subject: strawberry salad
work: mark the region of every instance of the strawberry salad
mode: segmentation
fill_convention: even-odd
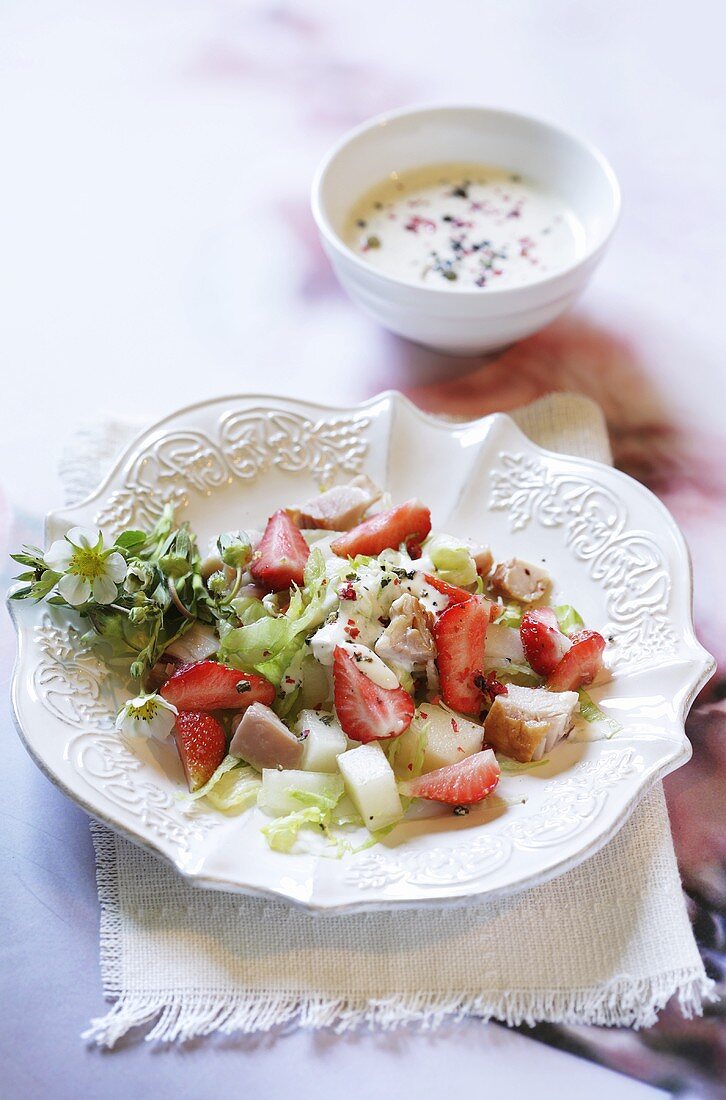
[[[204,798],[221,812],[234,813],[256,803],[270,819],[263,829],[271,848],[287,852],[310,832],[346,851],[345,831],[365,827],[374,839],[403,819],[414,799],[463,815],[495,791],[502,771],[536,766],[584,720],[607,736],[614,727],[584,689],[604,677],[605,638],[587,627],[570,605],[552,606],[552,580],[542,566],[516,558],[497,562],[488,547],[432,530],[430,510],[416,499],[395,505],[365,476],[270,515],[263,532],[223,533],[204,558],[192,533],[167,508],[152,532],[127,531],[107,547],[100,532],[75,528],[45,551],[29,546],[13,557],[25,568],[12,598],[44,599],[74,611],[88,625],[82,641],[92,643],[109,666],[136,686],[116,719],[120,736],[174,740],[192,799]]]

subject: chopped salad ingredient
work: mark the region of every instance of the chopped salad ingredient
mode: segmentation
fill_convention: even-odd
[[[223,727],[212,714],[196,712],[182,712],[177,715],[174,727],[174,735],[182,764],[186,775],[189,791],[194,792],[207,783],[224,759],[227,751],[227,740]]]

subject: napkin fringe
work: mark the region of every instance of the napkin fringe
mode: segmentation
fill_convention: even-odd
[[[147,1042],[183,1042],[218,1031],[224,1034],[266,1032],[292,1023],[311,1030],[330,1029],[340,1034],[360,1027],[387,1031],[406,1025],[432,1031],[446,1022],[472,1017],[487,1021],[493,1019],[512,1025],[533,1025],[542,1019],[552,1023],[642,1027],[651,1026],[666,1003],[676,995],[681,1012],[688,1018],[702,1013],[704,1001],[713,1001],[712,983],[693,967],[634,982],[626,975],[597,990],[578,992],[550,991],[465,994],[419,993],[380,999],[327,998],[290,992],[253,990],[242,994],[204,995],[191,991],[157,994],[128,993],[120,997],[106,1015],[95,1019],[81,1037],[109,1049],[131,1029],[148,1025],[158,1017],[145,1037]]]
[[[262,1032],[293,1024],[312,1030],[331,1029],[340,1034],[360,1027],[388,1031],[405,1025],[432,1031],[447,1022],[470,1017],[532,1027],[537,1022],[645,1027],[655,1024],[659,1012],[673,996],[686,1019],[702,1014],[704,1004],[715,1001],[714,984],[699,966],[683,967],[638,980],[624,973],[598,988],[583,990],[480,991],[473,993],[417,992],[382,998],[312,995],[290,990],[263,990],[202,994],[193,990],[172,990],[143,993],[123,991],[121,942],[123,933],[115,834],[97,821],[90,822],[96,857],[96,876],[101,909],[101,960],[104,988],[113,1005],[108,1013],[94,1019],[81,1037],[104,1048],[112,1048],[129,1030],[153,1024],[144,1039],[149,1042],[182,1042],[218,1031],[225,1034]]]

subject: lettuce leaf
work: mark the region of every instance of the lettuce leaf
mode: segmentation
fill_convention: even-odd
[[[364,828],[365,824],[361,816],[348,795],[344,794],[339,800],[331,812],[330,819],[332,826],[352,826]]]
[[[499,681],[505,684],[510,683],[520,686],[530,686],[534,687],[539,686],[542,682],[542,677],[535,673],[529,665],[518,664],[513,661],[504,666],[491,669]]]
[[[291,797],[306,807],[314,806],[322,812],[328,815],[336,806],[342,796],[342,786],[340,792],[336,794],[332,793],[328,795],[321,793],[314,793],[308,790],[296,789],[290,789],[288,792]]]
[[[504,603],[502,612],[495,621],[497,626],[501,626],[519,629],[522,620],[523,610],[521,605],[514,603]]]
[[[255,622],[260,619],[271,616],[269,612],[261,600],[251,596],[242,596],[236,598],[231,601],[231,605],[238,619],[242,625],[248,625]]]
[[[327,832],[328,811],[324,811],[316,806],[309,806],[272,821],[261,829],[270,848],[276,851],[289,852],[292,848],[297,838],[300,829],[307,825],[317,825]]]
[[[243,764],[238,757],[227,755],[207,782],[187,798],[193,802],[205,796],[212,806],[221,811],[232,811],[239,812],[255,802],[261,785],[259,773],[255,769]]]
[[[273,616],[263,607],[264,617],[260,616],[250,621],[253,615],[258,615],[258,610],[248,605],[243,609],[247,619],[240,628],[220,623],[221,637],[219,655],[221,661],[245,671],[257,672],[279,687],[284,674],[293,659],[304,644],[307,635],[323,622],[329,605],[329,591],[332,586],[326,572],[325,558],[319,549],[313,549],[306,563],[303,588],[293,588],[290,603],[284,614]],[[340,567],[344,569],[345,563],[341,560]]]
[[[607,736],[611,737],[622,731],[622,726],[616,720],[605,714],[602,710],[585,690],[581,688],[578,692],[579,700],[579,714],[589,723],[596,723],[601,722],[606,725],[609,731]]]
[[[430,558],[439,576],[448,583],[460,586],[466,586],[476,583],[478,576],[475,562],[469,548],[458,540],[448,535],[438,534],[428,539],[425,545],[425,552]]]
[[[507,757],[501,757],[497,754],[497,760],[502,774],[519,774],[549,764],[547,757],[537,761],[520,762]]]
[[[570,605],[559,605],[554,608],[555,614],[557,618],[559,627],[562,633],[569,635],[584,627],[584,621],[575,608]]]

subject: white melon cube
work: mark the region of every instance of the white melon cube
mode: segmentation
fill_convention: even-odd
[[[317,798],[330,799],[337,802],[343,792],[343,782],[340,775],[291,769],[286,770],[274,769],[263,769],[262,774],[262,787],[258,796],[258,804],[261,809],[275,816],[289,813],[315,803]]]
[[[403,810],[394,773],[380,745],[375,741],[342,753],[338,758],[338,765],[343,777],[346,789],[369,831],[377,831],[403,818]]]
[[[347,739],[339,724],[332,714],[321,714],[312,710],[301,711],[295,726],[295,730],[299,737],[303,738],[303,751],[300,765],[303,770],[310,771],[338,773],[337,760],[338,756],[347,749]]]
[[[405,778],[435,770],[455,763],[481,750],[484,736],[483,726],[439,706],[431,704],[423,704],[418,708],[412,724],[398,740],[394,760],[395,773],[399,776]]]

